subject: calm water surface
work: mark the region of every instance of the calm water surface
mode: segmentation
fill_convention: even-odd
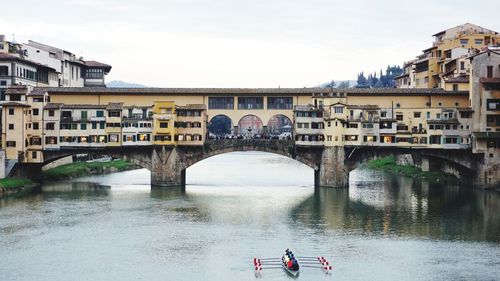
[[[269,270],[255,276],[252,264],[253,257],[278,257],[287,246],[300,255],[312,256],[321,255],[332,261],[334,269],[330,275],[315,269],[302,269],[299,280],[500,280],[500,196],[497,192],[473,190],[440,184],[427,184],[400,177],[390,177],[377,172],[360,169],[351,173],[350,189],[313,189],[313,170],[293,160],[270,154],[248,152],[227,154],[208,159],[190,168],[187,173],[187,188],[150,189],[149,171],[139,170],[44,185],[42,189],[23,196],[0,199],[0,280],[291,280],[282,270]]]

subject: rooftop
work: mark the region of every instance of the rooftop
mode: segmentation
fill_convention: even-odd
[[[184,106],[176,106],[176,110],[204,110],[206,109],[204,104],[188,104]]]
[[[113,67],[110,65],[95,61],[84,61],[84,63],[87,67],[96,68],[103,68],[107,74],[111,69]]]
[[[434,88],[423,89],[417,88],[402,89],[400,88],[352,88],[346,89],[324,88],[114,88],[92,87],[61,87],[57,88],[51,87],[37,87],[33,91],[47,92],[52,95],[62,94],[65,95],[94,95],[98,94],[131,95],[211,95],[215,96],[222,95],[277,95],[282,96],[286,95],[317,96],[333,96],[339,94],[344,94],[355,96],[369,96],[378,95],[382,96],[393,95],[409,95],[413,96],[424,95],[468,95],[468,91],[446,91],[442,89]]]
[[[22,85],[20,86],[12,86],[8,87],[6,91],[5,92],[6,95],[15,94],[27,94],[28,90],[27,86]]]
[[[100,105],[82,104],[63,104],[61,108],[64,109],[106,109],[107,106],[105,105]]]
[[[107,110],[121,110],[123,107],[123,103],[109,103],[106,107]]]
[[[49,103],[45,105],[44,108],[45,109],[59,109],[65,104],[59,103]]]
[[[17,102],[6,102],[1,104],[0,105],[3,106],[14,106],[27,107],[31,107],[28,105],[23,103]]]

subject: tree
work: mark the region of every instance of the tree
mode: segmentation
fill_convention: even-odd
[[[358,73],[357,86],[355,87],[360,88],[368,88],[369,86],[367,79],[365,77],[363,72],[362,71],[359,75]]]
[[[338,85],[338,89],[348,89],[350,86],[348,81],[343,81]]]
[[[328,84],[325,86],[328,87],[335,88],[336,84],[334,80],[332,78],[332,81]]]

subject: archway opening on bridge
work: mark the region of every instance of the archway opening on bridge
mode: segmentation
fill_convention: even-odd
[[[272,116],[269,120],[267,126],[267,132],[270,137],[273,137],[286,136],[288,133],[291,137],[291,133],[293,128],[292,122],[287,116],[280,114],[279,114]]]
[[[186,169],[186,185],[188,189],[190,185],[213,186],[256,186],[261,187],[286,186],[291,188],[296,187],[314,187],[314,169],[305,164],[291,158],[281,155],[273,153],[257,151],[237,151],[220,154],[207,158],[196,163]]]
[[[230,135],[232,135],[233,130],[232,121],[228,116],[224,115],[215,115],[210,121],[208,125],[208,129],[210,137],[224,137]]]
[[[238,134],[247,138],[252,138],[258,135],[262,136],[263,132],[263,128],[264,128],[262,120],[258,117],[254,115],[247,115],[240,119],[240,120],[238,124]]]

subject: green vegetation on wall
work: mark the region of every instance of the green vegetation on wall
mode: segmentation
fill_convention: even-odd
[[[103,162],[93,162],[89,163],[85,162],[80,162],[68,164],[56,167],[42,172],[45,179],[50,180],[58,180],[78,177],[111,172],[130,170],[135,168],[135,165],[129,162],[122,160],[113,160],[115,161]]]
[[[421,168],[416,166],[410,165],[398,165],[394,156],[390,156],[368,162],[368,167],[372,169],[380,170],[392,173],[394,173],[406,176],[434,181],[445,180],[458,180],[453,175],[438,171],[437,172],[433,171],[426,172],[421,170]]]

